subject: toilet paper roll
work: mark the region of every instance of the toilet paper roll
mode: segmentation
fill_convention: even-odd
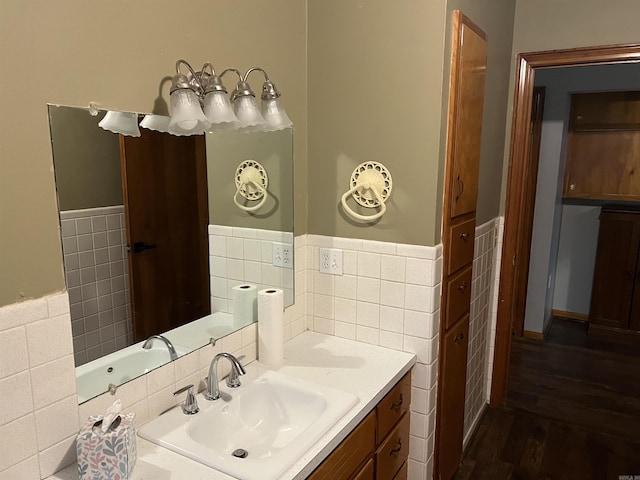
[[[276,367],[281,366],[284,360],[283,342],[284,332],[284,315],[283,311],[284,307],[283,301],[284,297],[283,290],[274,288],[260,290],[258,293],[258,358],[260,362],[270,366]]]
[[[257,299],[258,289],[256,285],[250,284],[242,284],[232,287],[232,292],[233,312],[234,324],[239,325],[237,324],[247,325],[257,320]]]

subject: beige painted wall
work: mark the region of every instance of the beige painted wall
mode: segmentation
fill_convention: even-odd
[[[440,225],[435,216],[442,196],[438,191],[442,80],[443,70],[445,1],[383,0],[308,0],[309,219],[309,233],[426,245],[434,245],[440,237]],[[374,226],[354,222],[344,216],[338,204],[342,195],[348,188],[350,175],[358,164],[371,160],[382,162],[390,169],[393,179],[393,191],[385,216]]]
[[[581,47],[636,43],[640,42],[640,33],[637,20],[640,16],[640,2],[632,0],[517,0],[512,51],[512,61],[509,88],[509,110],[507,114],[507,129],[505,133],[504,167],[503,171],[501,197],[501,211],[504,212],[513,104],[513,92],[515,87],[516,59],[518,54],[528,52]]]
[[[0,268],[0,306],[13,303],[23,298],[34,298],[64,288],[63,273],[46,103],[83,106],[94,100],[103,108],[147,112],[152,110],[160,88],[166,102],[169,84],[160,85],[162,78],[173,73],[176,59],[183,58],[198,66],[212,60],[218,69],[233,65],[243,70],[256,64],[265,68],[283,93],[283,101],[295,125],[296,183],[306,184],[306,3],[298,0],[271,0],[267,3],[244,0],[191,0],[188,4],[167,0],[110,1],[88,0],[3,0],[0,4],[0,63],[6,67],[0,85]],[[306,228],[306,191],[297,187],[295,229],[302,233]]]
[[[390,3],[382,1],[310,0],[309,5],[309,32],[308,49],[309,71],[309,232],[313,233],[427,245],[434,245],[440,242],[451,47],[451,12],[460,8],[489,35],[489,45],[478,203],[478,225],[498,215],[500,198],[499,181],[502,171],[513,21],[515,6],[511,0],[455,0],[419,3],[409,0]],[[385,215],[378,224],[371,225],[354,222],[343,214],[339,202],[342,193],[347,190],[350,173],[359,163],[370,160],[381,161],[391,170],[394,190]]]

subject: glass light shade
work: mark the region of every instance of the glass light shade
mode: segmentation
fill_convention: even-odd
[[[108,111],[101,121],[98,124],[99,127],[112,132],[134,137],[140,137],[140,132],[137,121],[137,113],[128,112]]]
[[[139,125],[144,128],[164,133],[170,133],[169,126],[170,121],[170,117],[159,115],[147,114],[142,120]]]
[[[190,135],[202,133],[210,127],[210,123],[203,113],[197,94],[189,89],[183,88],[175,91],[170,95],[171,107],[171,119],[169,123],[169,127],[170,133],[177,135]]]
[[[292,122],[287,115],[282,105],[277,98],[275,99],[270,99],[262,100],[261,107],[263,117],[267,123],[267,129],[272,131],[284,129],[292,126]]]
[[[236,116],[238,119],[238,128],[256,127],[251,130],[266,126],[266,122],[257,107],[255,98],[251,96],[242,96],[233,101],[233,106]]]
[[[222,91],[214,91],[206,94],[204,98],[204,114],[212,125],[224,123],[233,123],[239,121],[232,109],[231,104],[226,93]]]

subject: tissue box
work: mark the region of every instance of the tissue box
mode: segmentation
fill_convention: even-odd
[[[136,460],[137,454],[134,419],[135,413],[120,414],[121,420],[116,427],[103,434],[100,428],[102,416],[91,416],[79,432],[76,441],[78,470],[79,480],[129,480],[131,476]]]

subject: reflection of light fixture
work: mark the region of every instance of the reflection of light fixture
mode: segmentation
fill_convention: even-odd
[[[147,129],[156,131],[164,133],[170,133],[169,126],[170,118],[165,116],[159,115],[147,114],[140,123],[139,126]]]
[[[127,136],[140,137],[140,133],[137,122],[137,114],[129,112],[108,111],[104,117],[97,125],[104,129],[116,133],[122,134]]]

